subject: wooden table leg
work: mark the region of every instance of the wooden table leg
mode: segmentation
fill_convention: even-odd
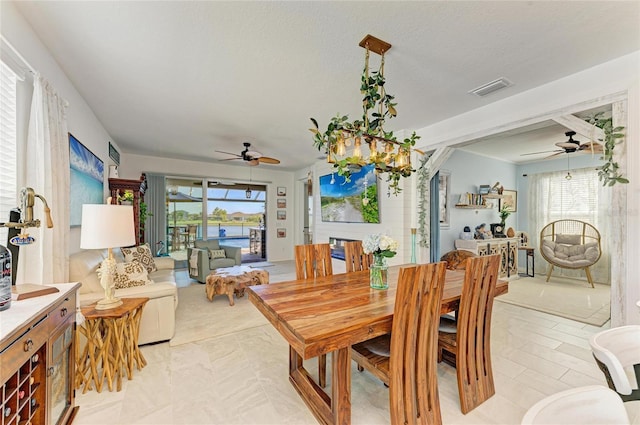
[[[294,349],[290,347],[289,369],[290,373],[290,381],[305,403],[320,423],[345,425],[350,424],[351,416],[350,388],[351,382],[350,347],[342,348],[332,352],[332,388],[330,397],[316,383],[303,366],[302,359]]]

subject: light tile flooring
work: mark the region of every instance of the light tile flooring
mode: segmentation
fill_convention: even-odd
[[[141,371],[135,371],[133,380],[124,382],[122,392],[77,392],[76,401],[80,408],[74,424],[311,424],[317,423],[288,380],[288,348],[284,340],[270,324],[220,337],[173,347],[166,343],[141,347],[149,364]],[[467,415],[460,413],[455,370],[444,364],[439,365],[439,390],[444,424],[519,424],[526,410],[543,397],[568,388],[594,384],[606,385],[602,374],[596,366],[588,346],[588,336],[603,329],[570,320],[495,301],[492,331],[492,353],[496,395]],[[352,424],[389,424],[388,390],[376,379],[366,373],[360,373],[352,366]],[[633,423],[640,423],[640,402],[625,403]],[[192,284],[185,272],[179,272],[179,286]],[[307,365],[310,372],[317,370],[310,360]],[[292,261],[284,267],[278,264],[280,271],[292,265]],[[245,296],[235,302],[249,302]]]

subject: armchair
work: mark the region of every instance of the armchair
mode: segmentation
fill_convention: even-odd
[[[205,283],[207,278],[211,271],[219,268],[236,266],[241,264],[241,248],[232,246],[219,245],[219,240],[195,240],[194,247],[187,247],[187,257],[189,269],[189,276],[201,283]],[[218,257],[212,256],[212,251],[224,250],[225,257]]]

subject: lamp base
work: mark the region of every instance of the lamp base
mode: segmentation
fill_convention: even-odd
[[[97,302],[95,309],[98,310],[106,310],[110,309],[115,308],[123,304],[123,302],[118,298],[109,299],[105,298]]]

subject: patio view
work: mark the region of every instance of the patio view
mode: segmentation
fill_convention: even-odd
[[[180,261],[187,261],[187,247],[192,246],[195,239],[218,239],[221,245],[237,246],[242,248],[242,263],[260,262],[266,260],[266,250],[263,240],[265,217],[265,203],[266,187],[257,185],[239,185],[229,182],[222,184],[215,182],[206,182],[207,188],[206,214],[203,215],[202,188],[202,181],[190,180],[167,179],[166,204],[167,229],[164,247],[160,246],[158,251]]]

